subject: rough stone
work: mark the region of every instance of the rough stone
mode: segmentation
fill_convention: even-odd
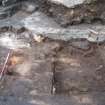
[[[21,4],[19,0],[11,0],[13,1],[9,0],[1,0],[0,3],[0,19],[3,19],[11,16],[18,11],[21,6]]]
[[[61,26],[66,27],[69,25],[72,25],[84,23],[93,23],[97,21],[100,21],[100,23],[104,24],[104,12],[105,8],[104,7],[105,2],[104,0],[98,1],[98,0],[92,3],[87,4],[83,3],[84,4],[76,5],[75,7],[67,8],[66,6],[57,4],[58,3],[46,2],[46,3],[44,8],[46,8],[41,10],[43,11],[49,16],[53,17],[55,21],[61,25]],[[68,1],[70,2],[72,0]],[[45,7],[47,6],[48,8]],[[101,8],[102,7],[104,8]]]
[[[38,0],[11,0],[13,1],[9,0],[1,0],[0,3],[0,19],[4,19],[8,17],[11,17],[12,16],[20,10],[24,11],[28,13],[32,13],[33,12],[37,9],[38,9],[38,4],[37,6]]]
[[[84,4],[88,3],[91,3],[97,0],[49,0],[47,1],[53,2],[57,4],[61,4],[69,8],[73,7],[77,5],[83,4],[86,3]]]
[[[66,40],[77,39],[86,39],[90,41],[91,42],[104,42],[105,40],[105,29],[104,25],[97,24],[89,25],[85,24],[76,26],[71,26],[65,29],[65,28],[60,27],[57,23],[53,21],[54,20],[50,18],[44,14],[40,12],[36,12],[31,15],[27,16],[25,13],[21,13],[21,12],[17,14],[10,18],[5,19],[0,21],[0,28],[2,29],[4,27],[11,27],[11,26],[17,30],[18,30],[24,27],[24,28],[28,29],[33,35],[39,34],[37,35],[42,35],[42,36],[54,39],[58,39],[68,41]],[[19,20],[21,21],[18,21]]]

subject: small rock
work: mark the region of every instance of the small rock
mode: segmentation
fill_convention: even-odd
[[[40,35],[34,35],[34,39],[35,41],[40,43],[41,41],[42,43],[45,38]]]

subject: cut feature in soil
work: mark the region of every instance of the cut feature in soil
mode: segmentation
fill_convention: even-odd
[[[2,89],[1,93],[6,95],[7,94],[11,93],[15,96],[23,97],[23,98],[27,96],[28,97],[40,94],[64,94],[68,95],[77,93],[92,92],[101,92],[105,91],[105,81],[104,76],[105,78],[104,65],[104,56],[101,54],[104,54],[104,50],[100,50],[104,48],[105,44],[104,43],[100,45],[89,43],[88,41],[79,39],[78,40],[74,40],[68,41],[67,42],[58,40],[53,40],[48,38],[44,38],[44,40],[38,41],[36,41],[33,36],[30,47],[21,48],[15,49],[10,58],[8,64],[10,66],[9,70],[18,73],[18,75],[14,75],[10,76],[6,75],[4,76],[9,79],[5,79],[5,83],[2,84],[5,88]],[[26,32],[24,31],[25,32],[20,32],[18,33],[21,37],[18,38],[18,42],[25,41],[30,44],[30,41],[27,41],[27,38],[21,39],[27,34],[22,34]],[[5,50],[0,49],[1,56],[0,58],[5,57],[3,52],[1,52]],[[7,37],[13,38],[11,37],[13,36],[18,34],[14,33]],[[1,46],[3,47],[7,49],[6,46]],[[6,93],[3,91],[7,90]],[[7,52],[6,49],[5,52]]]

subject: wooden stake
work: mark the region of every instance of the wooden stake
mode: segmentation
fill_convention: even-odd
[[[5,70],[6,65],[10,56],[11,51],[10,49],[5,60],[2,70],[0,74],[0,81],[2,79],[3,75],[3,74]]]

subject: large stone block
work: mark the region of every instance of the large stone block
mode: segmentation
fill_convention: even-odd
[[[97,0],[48,0],[50,1],[57,4],[61,4],[69,8],[73,7],[77,5],[84,4],[91,3]]]

